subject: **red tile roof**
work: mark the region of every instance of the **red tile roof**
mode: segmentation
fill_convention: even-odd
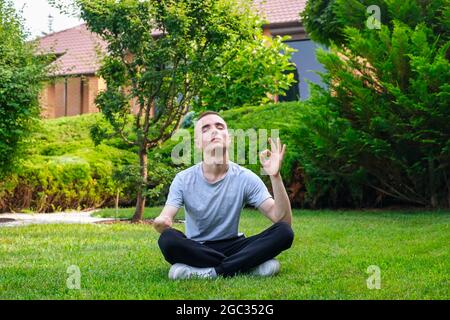
[[[70,75],[93,74],[98,70],[100,63],[97,52],[105,52],[107,45],[99,36],[91,32],[87,28],[85,23],[80,25],[66,30],[53,33],[37,39],[39,51],[42,53],[54,52],[58,57],[54,63],[56,67],[54,75]],[[268,21],[268,24],[275,24],[295,22],[300,22],[299,13],[304,9],[307,0],[254,0],[255,9]]]
[[[54,52],[58,57],[54,64],[56,66],[55,75],[93,74],[98,70],[100,61],[97,54],[98,51],[105,52],[106,46],[105,42],[101,40],[99,36],[89,31],[84,23],[76,27],[50,34],[41,38],[37,39],[39,51],[42,53]]]
[[[254,0],[254,3],[257,9],[261,14],[268,22],[268,24],[276,24],[294,22],[300,22],[300,18],[299,14],[303,11],[306,5],[307,0]]]

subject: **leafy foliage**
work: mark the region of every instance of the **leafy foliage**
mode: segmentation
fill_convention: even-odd
[[[267,139],[271,134],[271,130],[278,130],[280,138],[287,146],[287,150],[281,173],[293,206],[297,207],[304,205],[305,193],[304,178],[299,161],[302,151],[299,146],[297,139],[298,124],[305,107],[303,102],[298,101],[294,102],[290,102],[235,108],[221,112],[221,115],[226,122],[232,136],[234,141],[233,155],[230,153],[231,160],[251,170],[261,177],[270,190],[271,186],[269,177],[261,174],[259,159],[255,153],[256,157],[252,162],[250,158],[251,145],[255,146],[258,151],[262,151],[265,141],[263,141],[264,137]],[[167,141],[150,154],[148,158],[158,157],[164,161],[171,162],[171,153],[177,145],[184,145],[182,139],[172,139]],[[185,168],[193,164],[196,159],[194,152],[193,125],[188,128],[191,138],[190,142],[191,158],[188,157],[189,164],[185,165],[181,164],[177,171]],[[245,141],[245,149],[244,153],[238,153],[237,143],[241,136]],[[254,138],[250,132],[256,132]],[[259,131],[264,130],[266,135]],[[192,117],[195,119],[195,113]],[[168,180],[171,182],[172,177]],[[238,130],[242,130],[240,134]]]
[[[16,211],[29,210],[43,212],[113,206],[117,190],[120,192],[120,206],[131,206],[136,196],[135,183],[140,180],[140,175],[136,152],[128,147],[120,138],[108,139],[96,144],[91,139],[89,129],[95,125],[101,124],[101,129],[108,133],[111,129],[110,124],[104,120],[101,114],[88,114],[84,115],[47,120],[43,120],[31,137],[31,144],[25,160],[21,162],[19,167],[0,184],[0,211]],[[301,150],[297,146],[294,133],[298,119],[304,108],[302,102],[292,102],[258,106],[236,108],[222,113],[230,128],[241,129],[279,129],[281,138],[288,148],[282,172],[283,177],[294,205],[300,205],[304,196],[302,181],[296,174]],[[150,151],[147,167],[149,174],[146,197],[150,203],[163,206],[171,183],[176,173],[192,164],[174,165],[171,158],[172,150],[180,141],[170,139]],[[249,165],[247,148],[245,166],[259,175],[259,164]],[[270,188],[269,180],[262,177]],[[191,113],[189,119],[193,119],[195,113]],[[293,120],[286,123],[285,119]],[[237,161],[237,153],[234,159]]]
[[[193,98],[198,96],[199,91],[214,68],[215,59],[225,52],[251,39],[258,27],[256,23],[256,15],[251,13],[249,3],[232,0],[191,0],[173,1],[169,0],[147,1],[131,0],[123,1],[107,0],[76,0],[81,12],[81,16],[92,31],[100,35],[107,43],[108,54],[104,58],[99,74],[107,82],[107,89],[97,97],[96,102],[99,108],[112,127],[114,132],[131,146],[136,146],[138,150],[141,180],[136,183],[137,197],[135,221],[142,219],[148,183],[147,161],[149,151],[171,137],[172,133],[179,127],[181,120],[191,107]],[[98,130],[93,130],[97,138],[103,134]]]
[[[0,0],[0,178],[12,170],[15,162],[23,152],[27,138],[34,127],[35,120],[39,117],[40,112],[38,98],[42,82],[45,78],[45,67],[50,57],[35,56],[32,44],[25,41],[26,33],[23,27],[21,18],[10,1]]]
[[[304,11],[300,14],[309,36],[315,41],[327,45],[332,43],[340,45],[348,43],[352,40],[345,31],[348,27],[361,30],[366,29],[366,24],[367,20],[373,13],[367,9],[371,6],[377,6],[380,10],[380,22],[386,26],[391,30],[393,29],[395,20],[401,21],[406,25],[413,29],[418,25],[422,23],[428,26],[435,35],[439,34],[444,37],[448,37],[449,31],[449,19],[450,9],[448,0],[423,0],[419,1],[387,0],[317,0],[313,1],[308,1]]]
[[[12,212],[16,211],[29,210],[37,212],[49,212],[69,209],[80,210],[114,205],[117,189],[120,193],[120,206],[132,206],[136,197],[135,183],[139,176],[139,166],[136,166],[137,155],[118,138],[105,140],[96,146],[91,139],[88,129],[100,122],[107,127],[108,123],[103,120],[100,114],[88,114],[79,116],[61,118],[41,121],[30,138],[30,146],[24,159],[0,184],[0,211]],[[170,158],[161,160],[161,156],[155,155],[151,159],[148,164],[149,175],[148,186],[153,192],[147,194],[147,199],[153,203],[161,204],[165,199],[171,180],[179,169],[169,163]]]
[[[450,118],[449,100],[450,94],[450,67],[448,57],[450,43],[442,12],[448,12],[448,2],[414,1],[403,2],[394,0],[381,2],[381,7],[386,8],[387,20],[378,31],[352,26],[334,30],[338,36],[335,45],[331,45],[329,52],[319,52],[319,61],[324,64],[328,73],[321,75],[329,89],[323,89],[313,84],[313,93],[298,124],[298,143],[303,151],[301,161],[306,175],[309,200],[312,204],[340,206],[344,205],[369,206],[395,202],[429,206],[450,206],[450,132],[449,128]],[[316,40],[328,39],[328,44],[333,42],[333,34],[319,29]],[[313,13],[311,4],[309,14],[310,23],[326,12],[319,10]],[[339,0],[333,3],[333,17],[337,17],[341,9]]]
[[[289,38],[277,36],[273,38],[262,36],[262,28],[252,41],[242,43],[237,47],[225,52],[217,58],[215,64],[217,68],[208,78],[204,86],[200,89],[199,98],[194,106],[196,110],[206,109],[219,111],[249,105],[253,106],[268,103],[274,95],[284,95],[294,81],[294,74],[288,71],[294,70],[293,63],[289,61],[294,50],[284,43]]]

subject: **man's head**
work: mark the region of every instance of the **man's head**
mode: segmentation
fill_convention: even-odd
[[[194,131],[195,137],[195,143],[196,147],[202,150],[209,150],[216,149],[220,147],[225,150],[228,149],[231,140],[229,134],[227,124],[219,114],[219,113],[212,111],[208,111],[201,113],[197,120]]]

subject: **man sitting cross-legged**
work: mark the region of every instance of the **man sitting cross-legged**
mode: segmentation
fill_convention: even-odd
[[[251,171],[229,160],[228,149],[231,141],[226,123],[217,113],[209,111],[200,115],[195,125],[195,143],[197,148],[201,148],[203,152],[203,161],[177,174],[172,182],[164,209],[154,222],[155,229],[161,233],[158,243],[164,257],[172,266],[169,272],[169,279],[184,279],[193,277],[214,278],[220,275],[225,277],[243,273],[265,276],[276,275],[281,267],[275,257],[283,251],[291,247],[294,235],[291,227],[292,213],[289,199],[280,175],[280,170],[285,150],[279,139],[275,141],[270,140],[271,150],[264,150],[259,157],[263,168],[270,177],[274,195],[273,199],[260,178]],[[246,203],[258,208],[264,215],[272,221],[273,225],[259,234],[248,237],[237,233],[241,211]],[[179,208],[185,205],[186,235],[172,227],[173,220]]]

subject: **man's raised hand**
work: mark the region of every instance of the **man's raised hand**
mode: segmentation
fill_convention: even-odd
[[[278,137],[275,142],[269,137],[269,141],[271,146],[271,150],[266,149],[260,153],[260,160],[263,168],[266,173],[271,176],[277,176],[280,171],[286,148],[286,145],[282,145],[280,140]]]

